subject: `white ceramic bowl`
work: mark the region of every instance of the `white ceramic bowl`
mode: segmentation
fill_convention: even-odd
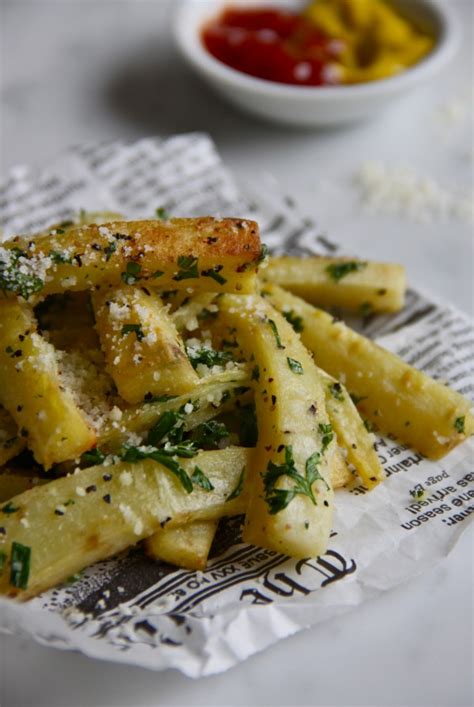
[[[368,117],[391,105],[393,101],[431,79],[453,56],[458,46],[460,33],[458,23],[453,15],[448,3],[441,0],[392,0],[404,15],[435,36],[436,44],[432,52],[416,65],[404,71],[395,77],[357,85],[322,87],[302,87],[272,82],[252,77],[227,66],[210,55],[201,42],[200,33],[205,22],[217,15],[225,6],[234,5],[262,6],[267,5],[298,9],[306,4],[295,0],[185,0],[176,12],[174,28],[176,40],[182,53],[191,66],[216,90],[237,106],[262,118],[276,122],[309,127],[340,124]]]

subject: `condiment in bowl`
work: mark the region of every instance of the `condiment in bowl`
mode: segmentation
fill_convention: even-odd
[[[389,4],[383,0],[318,0],[308,3],[273,0],[242,0],[232,3],[215,0],[189,0],[181,6],[176,18],[176,37],[182,52],[191,65],[216,89],[239,107],[272,121],[304,126],[339,124],[369,116],[390,105],[392,101],[432,77],[453,55],[458,43],[459,31],[455,20],[447,5],[429,0],[397,0]]]

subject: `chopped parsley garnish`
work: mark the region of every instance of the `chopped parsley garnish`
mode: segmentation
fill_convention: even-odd
[[[282,344],[281,340],[276,323],[272,319],[268,319],[268,323],[274,335],[278,350],[279,349],[283,349],[286,347]]]
[[[193,349],[187,348],[187,354],[192,366],[196,369],[199,364],[203,364],[208,367],[211,367],[217,365],[222,366],[232,359],[232,354],[228,351],[217,351],[204,346],[198,349]]]
[[[198,466],[195,466],[194,472],[191,477],[192,482],[203,489],[208,492],[213,491],[214,487],[210,480]]]
[[[160,463],[172,472],[178,479],[187,493],[191,493],[193,489],[193,484],[191,479],[183,467],[175,460],[170,457],[162,450],[154,449],[143,451],[136,447],[128,447],[122,455],[122,459],[127,462],[134,463],[147,459],[151,459]]]
[[[159,450],[163,455],[190,458],[197,454],[197,448],[192,440],[184,440],[183,414],[181,412],[169,411],[165,411],[149,432],[145,444],[154,447],[160,446]]]
[[[87,451],[82,454],[81,459],[81,464],[89,466],[93,466],[102,464],[105,458],[104,454],[98,447]]]
[[[160,220],[168,220],[169,218],[169,214],[165,208],[164,207],[160,207],[155,210],[156,218]]]
[[[141,341],[145,336],[142,329],[141,324],[127,324],[122,326],[121,333],[122,336],[126,335],[130,333],[135,333],[137,341]]]
[[[416,484],[414,488],[409,491],[410,495],[416,500],[422,500],[424,497],[426,492],[422,484]]]
[[[294,314],[296,313],[292,310],[288,311],[283,311],[282,313],[285,318],[292,326],[296,333],[301,333],[304,329],[303,320],[301,316]]]
[[[239,436],[241,444],[246,447],[255,447],[258,440],[258,430],[256,410],[255,405],[251,403],[238,409],[239,425]]]
[[[344,397],[341,384],[338,382],[336,382],[329,385],[329,390],[333,398],[334,398],[339,401],[343,401]]]
[[[251,380],[254,380],[258,382],[260,378],[260,372],[259,365],[257,364],[253,367],[251,375]]]
[[[64,253],[59,251],[50,251],[49,256],[54,263],[57,264],[71,264],[72,260],[71,257]]]
[[[160,417],[153,427],[149,431],[146,441],[146,444],[154,446],[158,445],[163,439],[167,435],[175,428],[181,430],[183,416],[179,412],[171,411],[165,411]],[[181,437],[178,441],[175,435],[174,442],[181,441],[182,437],[181,433]]]
[[[173,278],[176,281],[180,281],[186,279],[199,278],[198,265],[198,259],[193,256],[178,256],[177,263],[180,269],[178,272]]]
[[[455,430],[460,434],[463,434],[465,431],[465,416],[460,416],[456,418],[454,425]]]
[[[19,507],[12,505],[14,504],[10,501],[0,509],[2,513],[7,514],[11,514],[16,513],[19,509]]]
[[[322,435],[322,453],[324,453],[326,449],[332,441],[334,437],[333,429],[330,423],[326,424],[320,423],[318,426],[319,431]]]
[[[345,277],[351,273],[359,271],[365,268],[367,264],[366,262],[358,261],[343,261],[338,263],[332,263],[326,267],[326,272],[329,274],[330,278],[336,282],[338,282]]]
[[[359,308],[359,312],[361,316],[366,317],[373,313],[373,307],[372,303],[368,302],[362,302]]]
[[[293,373],[298,375],[302,375],[304,372],[302,365],[300,362],[290,357],[287,357],[287,362],[290,369]]]
[[[244,480],[245,467],[243,467],[236,485],[232,492],[227,496],[226,501],[230,501],[240,496],[242,492],[243,488]]]
[[[260,265],[267,257],[269,253],[269,250],[267,245],[263,243],[262,242],[260,252],[256,262],[257,265]]]
[[[117,245],[115,241],[113,241],[105,248],[104,249],[104,253],[106,257],[106,261],[108,262],[117,249]]]
[[[8,249],[0,247],[0,291],[7,292],[12,292],[23,297],[26,301],[32,295],[40,291],[44,285],[44,281],[32,272],[30,272],[29,262],[28,258],[22,250],[18,248]]]
[[[221,440],[229,437],[229,432],[225,424],[213,420],[209,420],[198,425],[191,433],[191,438],[194,444],[200,449],[217,449]]]
[[[219,274],[222,269],[223,269],[223,265],[217,265],[212,268],[202,271],[201,274],[204,277],[209,277],[215,280],[218,284],[223,285],[227,282],[226,278]]]
[[[81,578],[82,574],[81,572],[77,573],[76,573],[68,577],[65,581],[66,584],[72,584],[76,582]]]
[[[30,570],[31,548],[14,541],[11,548],[11,556],[10,560],[11,564],[10,577],[10,585],[23,589],[27,589]]]
[[[154,272],[151,277],[153,278],[151,279],[157,279],[161,277],[165,274],[164,271],[160,271],[158,270]]]
[[[128,262],[126,266],[126,271],[121,273],[121,278],[124,283],[128,285],[132,285],[136,283],[140,279],[141,273],[141,264],[134,262]]]
[[[318,505],[312,488],[314,481],[321,480],[329,487],[319,471],[318,466],[321,462],[323,455],[315,451],[306,461],[304,475],[299,472],[295,465],[292,446],[284,447],[284,463],[279,465],[269,460],[266,472],[262,474],[264,484],[265,500],[269,508],[270,515],[274,515],[287,507],[292,500],[299,494],[308,497],[314,505]],[[276,484],[281,477],[286,477],[293,482],[293,487],[289,489],[276,488]]]

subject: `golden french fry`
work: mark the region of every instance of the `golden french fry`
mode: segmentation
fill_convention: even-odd
[[[101,225],[92,224],[69,230],[58,228],[53,232],[39,235],[34,238],[19,235],[0,246],[0,289],[8,297],[21,296],[34,301],[55,293],[86,290],[123,284],[144,286],[155,289],[227,292],[253,292],[255,288],[255,274],[263,254],[256,222],[238,219],[202,217],[193,219],[171,219],[167,221],[116,221]]]
[[[161,560],[177,566],[193,570],[201,570],[205,569],[209,552],[217,529],[218,521],[197,521],[175,528],[163,529],[145,540],[145,550],[148,556],[154,559]]]
[[[20,437],[24,438],[38,462],[48,468],[54,463],[75,458],[95,444],[96,438],[95,432],[75,402],[71,393],[60,376],[54,348],[36,332],[36,323],[30,306],[14,301],[3,300],[0,305],[0,403],[10,412],[18,427]]]
[[[195,520],[214,520],[228,513],[235,514],[236,503],[230,496],[239,495],[236,490],[244,473],[241,461],[248,451],[230,447],[224,450],[203,452],[190,459],[180,460],[181,467],[190,479],[197,466],[213,486],[210,492],[193,482],[191,493],[187,492],[180,479],[167,468],[156,461],[146,460],[133,464],[122,462],[110,467],[97,466],[34,488],[10,500],[1,523],[5,531],[0,537],[0,554],[3,566],[0,576],[0,593],[27,599],[61,582],[90,564],[113,555],[151,535],[161,527],[170,527]]]
[[[240,345],[254,361],[255,400],[258,424],[258,442],[248,480],[250,497],[243,537],[245,541],[282,552],[294,557],[311,557],[326,551],[332,520],[331,461],[335,447],[332,430],[325,410],[324,393],[318,372],[311,357],[292,328],[281,315],[260,297],[224,295],[219,301],[220,317],[227,326],[234,328]]]
[[[403,266],[390,263],[382,263],[345,258],[280,256],[271,258],[261,274],[263,280],[280,286],[299,296],[308,302],[323,307],[337,307],[360,312],[366,314],[370,312],[395,312],[403,308],[406,289],[406,274]]]
[[[236,370],[224,372],[202,380],[200,384],[189,394],[147,402],[139,406],[127,408],[119,412],[118,420],[108,420],[98,432],[98,446],[108,452],[115,452],[126,442],[130,434],[142,435],[154,425],[164,413],[168,411],[184,413],[183,424],[185,430],[189,430],[234,406],[237,400],[245,400],[250,393],[249,382],[249,375],[247,370]]]
[[[42,477],[35,476],[33,471],[13,468],[5,468],[0,470],[0,503],[3,503],[31,488],[48,482],[49,480]]]
[[[129,403],[137,403],[144,400],[146,396],[175,395],[189,391],[198,385],[199,379],[186,354],[183,342],[159,297],[144,289],[124,286],[112,290],[94,293],[92,297],[97,329],[106,359],[108,371],[114,380],[121,397]]]
[[[7,410],[0,406],[0,467],[21,452],[26,445],[25,439],[19,435],[18,425]]]
[[[345,451],[347,461],[352,464],[363,482],[368,488],[372,488],[385,479],[385,473],[374,448],[375,436],[367,430],[361,417],[349,394],[344,386],[326,373],[320,370],[325,385],[326,407],[331,424],[336,434],[338,443]]]
[[[349,391],[360,399],[357,405],[359,412],[382,432],[391,434],[431,459],[441,458],[470,435],[474,433],[474,421],[470,402],[458,393],[435,381],[425,374],[406,363],[402,359],[347,327],[343,322],[335,320],[327,313],[315,308],[278,287],[267,285],[268,299],[278,309],[284,312],[290,311],[300,318],[302,341],[314,354],[317,364],[334,377],[343,381]]]

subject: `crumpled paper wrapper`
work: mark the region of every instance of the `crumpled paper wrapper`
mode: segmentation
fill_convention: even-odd
[[[0,630],[23,633],[45,645],[78,650],[89,656],[161,670],[172,666],[193,677],[222,672],[282,638],[344,612],[426,570],[448,554],[467,525],[474,506],[473,442],[468,441],[440,462],[429,462],[412,450],[386,438],[378,440],[377,449],[389,478],[369,494],[362,486],[337,492],[334,528],[327,554],[318,558],[299,561],[240,542],[241,517],[223,520],[205,572],[191,572],[149,560],[136,549],[87,569],[78,582],[49,591],[24,605],[0,598]],[[252,218],[260,222],[262,238],[274,252],[335,254],[340,248],[319,233],[316,223],[299,215],[292,198],[269,189],[250,194],[241,193],[206,135],[190,134],[165,140],[147,139],[131,144],[112,142],[74,147],[43,172],[17,167],[0,187],[0,217],[6,237],[16,232],[35,232],[55,221],[66,219],[80,208],[116,210],[132,217],[152,217],[157,206],[177,215],[229,215]],[[411,290],[404,310],[393,316],[371,316],[355,323],[359,329],[408,361],[469,397],[474,392],[472,323],[464,314]],[[423,502],[414,502],[408,491],[420,482],[427,492]]]

